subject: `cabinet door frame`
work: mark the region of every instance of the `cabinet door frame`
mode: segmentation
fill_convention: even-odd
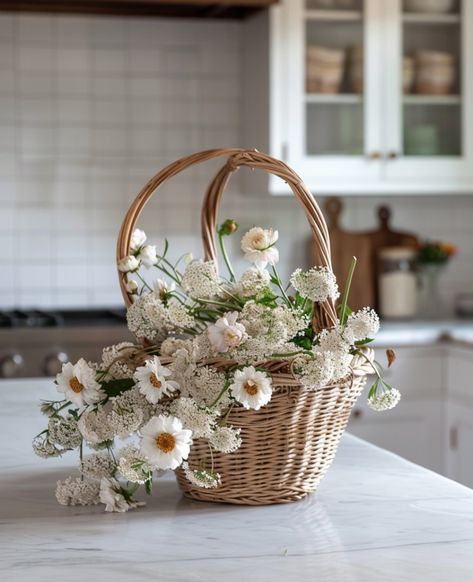
[[[276,58],[271,64],[271,72],[276,78],[271,92],[279,90],[281,96],[272,103],[272,112],[284,116],[284,120],[275,121],[275,115],[270,115],[277,126],[271,137],[272,151],[283,158],[302,175],[308,187],[318,192],[329,193],[348,191],[366,193],[368,183],[374,188],[380,185],[383,164],[381,159],[370,159],[370,154],[382,151],[383,126],[382,121],[382,96],[379,80],[383,73],[383,59],[381,54],[383,14],[382,3],[378,0],[364,0],[364,61],[365,92],[363,96],[364,118],[364,156],[310,156],[305,153],[306,134],[305,75],[305,0],[292,0],[284,2],[273,23],[272,31],[281,43],[276,53],[278,60],[282,60],[282,66],[277,65]],[[271,190],[275,193],[286,193],[287,189],[273,181]],[[278,42],[271,42],[273,50]]]
[[[473,76],[468,55],[473,54],[473,3],[467,0],[462,0],[461,29],[462,41],[461,45],[462,143],[462,155],[458,157],[442,156],[402,156],[403,138],[402,120],[403,110],[401,84],[401,76],[403,49],[403,9],[401,0],[384,0],[385,18],[385,41],[383,49],[386,61],[394,64],[390,73],[386,79],[384,101],[386,108],[384,117],[386,121],[386,137],[385,150],[387,154],[384,175],[385,182],[395,191],[414,193],[472,192],[473,183]],[[391,151],[397,156],[393,159],[388,158]]]

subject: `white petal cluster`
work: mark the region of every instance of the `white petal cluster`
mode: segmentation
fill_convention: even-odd
[[[175,355],[178,350],[182,348],[187,349],[189,346],[189,340],[185,340],[172,337],[168,337],[162,342],[160,350],[161,356],[168,357]]]
[[[56,493],[56,499],[61,505],[72,506],[80,505],[85,506],[98,504],[99,500],[99,492],[100,488],[98,482],[87,480],[82,480],[79,476],[79,478],[68,477],[66,480],[57,482]]]
[[[324,387],[332,381],[334,374],[334,360],[331,352],[325,353],[315,353],[312,358],[309,357],[305,358],[301,357],[296,359],[293,366],[293,371],[296,376],[304,387],[312,390],[316,390]]]
[[[209,442],[213,449],[224,454],[229,454],[239,449],[242,443],[242,440],[240,436],[241,429],[236,429],[229,426],[220,426],[215,429],[209,438]]]
[[[200,407],[211,406],[222,392],[226,381],[225,375],[214,368],[209,366],[203,366],[196,369],[191,376],[184,391],[181,388],[181,395],[188,397],[193,398]],[[231,403],[228,393],[224,393],[216,409],[219,410],[227,407]]]
[[[136,380],[139,391],[151,404],[157,404],[162,397],[170,394],[179,388],[179,383],[169,379],[172,373],[170,369],[161,365],[159,357],[155,355],[146,362],[145,365],[137,368],[134,374],[134,379]]]
[[[314,267],[305,272],[298,268],[291,276],[290,281],[295,290],[299,292],[301,296],[310,300],[321,303],[329,299],[335,300],[340,296],[336,279],[334,273],[326,267]]]
[[[120,272],[126,273],[133,272],[137,271],[140,265],[140,261],[133,255],[128,255],[121,259],[118,263],[118,268]]]
[[[170,325],[178,330],[191,329],[196,323],[194,318],[189,312],[188,308],[184,305],[176,301],[171,301],[168,306],[167,315]]]
[[[191,430],[194,438],[204,438],[208,439],[211,435],[215,424],[216,413],[199,407],[195,401],[191,398],[182,397],[177,399],[171,404],[170,409],[171,413],[181,421],[184,427]]]
[[[274,246],[278,239],[278,231],[271,229],[264,229],[260,227],[252,227],[242,238],[241,243],[241,247],[244,253],[245,259],[255,264],[256,268],[264,269],[268,264],[275,265],[279,259],[279,251]]]
[[[74,404],[79,407],[99,402],[105,397],[100,386],[95,377],[96,372],[82,357],[75,365],[69,362],[63,365],[61,373],[57,374],[56,379],[57,391],[63,393],[65,398]]]
[[[149,268],[155,265],[157,261],[157,253],[156,246],[152,245],[146,245],[141,247],[138,253],[137,257],[140,262],[147,268]]]
[[[239,315],[238,312],[229,312],[220,318],[212,325],[207,328],[207,334],[213,349],[215,352],[224,353],[230,349],[236,347],[241,343],[245,336],[245,327],[237,321]]]
[[[258,410],[265,405],[271,400],[272,392],[271,378],[265,373],[261,371],[257,371],[253,366],[249,366],[240,370],[236,370],[234,375],[233,382],[229,388],[231,394],[244,408]]]
[[[209,471],[205,469],[198,469],[194,470],[190,468],[187,462],[182,462],[182,468],[185,475],[189,482],[198,487],[210,489],[219,487],[221,484],[221,478],[220,474],[215,472]]]
[[[58,416],[53,416],[49,418],[48,425],[49,441],[54,444],[61,446],[66,449],[74,449],[81,445],[82,437],[78,429],[78,423],[76,419],[72,417],[65,418]]]
[[[128,363],[136,348],[131,342],[121,342],[121,343],[104,348],[102,355],[102,361],[99,368],[102,371],[107,371],[107,375],[114,379],[127,378],[131,377],[133,374],[133,370]]]
[[[384,411],[389,410],[395,407],[399,402],[401,398],[401,393],[396,388],[392,388],[386,390],[380,394],[376,394],[368,399],[367,403],[370,408],[375,411]]]
[[[237,293],[243,297],[247,298],[256,296],[269,287],[271,277],[268,271],[264,269],[259,269],[255,267],[251,267],[242,274],[235,288]]]
[[[111,399],[112,405],[112,409],[109,415],[108,420],[114,435],[118,436],[119,438],[124,439],[131,435],[141,427],[144,422],[148,419],[151,412],[151,407],[145,397],[135,389],[124,392],[118,396]]]
[[[109,417],[103,408],[100,407],[95,410],[89,410],[84,412],[81,416],[78,422],[78,429],[87,442],[92,445],[100,445],[113,439],[114,437],[114,430],[110,423]]]
[[[153,294],[143,296],[130,306],[127,311],[127,323],[129,331],[139,340],[146,339],[150,341],[159,340],[159,338],[164,339],[167,330],[156,329],[155,322],[151,320],[148,311],[155,302],[156,298]]]
[[[37,436],[33,439],[32,446],[34,453],[38,456],[42,458],[49,458],[61,456],[65,451],[66,453],[65,449],[60,449],[50,442],[46,433]]]
[[[377,313],[371,308],[366,307],[348,316],[345,332],[345,336],[352,342],[364,340],[368,338],[373,339],[379,331],[380,323]]]
[[[96,453],[84,458],[80,461],[79,468],[81,474],[90,479],[100,480],[103,478],[110,478],[113,476],[116,469],[116,464],[107,451],[107,453]]]
[[[123,495],[123,490],[117,481],[113,479],[102,479],[100,483],[99,496],[100,500],[105,506],[105,511],[110,512],[117,512],[122,513],[137,507],[144,506],[145,502],[139,502],[128,499]]]
[[[189,296],[196,299],[209,299],[219,294],[220,290],[220,285],[216,270],[215,263],[212,261],[195,260],[188,264],[184,272],[181,283],[182,287]]]

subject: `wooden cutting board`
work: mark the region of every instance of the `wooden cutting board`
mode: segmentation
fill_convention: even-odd
[[[340,219],[343,209],[342,201],[337,198],[328,198],[324,207],[331,239],[332,258],[334,271],[341,288],[344,288],[350,264],[353,256],[357,256],[357,265],[350,293],[349,302],[351,309],[358,309],[368,305],[378,308],[377,285],[378,276],[377,257],[380,249],[389,246],[404,246],[415,247],[419,244],[417,237],[410,233],[392,230],[390,226],[391,211],[387,206],[378,207],[378,228],[372,231],[353,232],[344,230],[340,225]]]

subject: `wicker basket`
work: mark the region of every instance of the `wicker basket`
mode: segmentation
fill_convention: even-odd
[[[284,360],[261,363],[271,375],[274,390],[271,402],[258,411],[233,408],[228,416],[229,423],[240,428],[243,443],[240,449],[227,455],[213,453],[213,467],[222,477],[222,484],[214,489],[200,489],[189,483],[181,471],[177,470],[177,480],[185,495],[198,500],[239,504],[258,505],[295,501],[314,491],[332,462],[354,404],[364,385],[367,369],[365,361],[360,359],[354,362],[352,374],[340,382],[316,391],[307,390],[301,386],[291,372],[290,362]],[[128,255],[131,236],[139,216],[148,199],[161,184],[193,164],[224,156],[228,158],[209,185],[203,205],[201,225],[205,260],[216,260],[215,232],[218,206],[231,174],[242,166],[261,169],[278,176],[288,183],[306,215],[313,234],[318,264],[331,268],[329,236],[323,215],[311,194],[294,171],[282,162],[255,150],[229,149],[207,150],[184,158],[166,167],[148,182],[132,204],[122,224],[117,245],[117,260]],[[336,321],[335,305],[330,300],[323,304],[315,306],[313,324],[315,331],[332,327]],[[191,468],[197,468],[201,459],[209,457],[209,448],[205,442],[197,440],[192,448],[188,461]],[[126,304],[130,306],[131,300],[126,290],[126,274],[119,273],[121,290]],[[212,363],[217,367],[225,367],[226,361],[217,359]]]

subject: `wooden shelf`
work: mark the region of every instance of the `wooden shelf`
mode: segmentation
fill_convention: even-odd
[[[0,11],[12,11],[46,13],[101,14],[130,16],[155,16],[197,18],[243,18],[256,11],[277,3],[279,0],[0,0]]]
[[[350,21],[356,22],[357,21],[361,21],[363,17],[363,13],[359,11],[341,10],[310,9],[305,11],[305,16],[307,20],[314,20],[338,22],[343,21],[345,22]]]
[[[321,104],[362,104],[362,95],[356,94],[325,94],[307,93],[305,96],[306,103]]]
[[[436,14],[414,13],[403,13],[403,21],[408,24],[431,25],[436,25],[434,24],[443,25],[457,24],[461,22],[460,14]]]
[[[457,105],[461,104],[461,96],[457,95],[417,95],[404,95],[403,100],[404,104],[409,105],[439,105],[446,106],[453,105]]]

